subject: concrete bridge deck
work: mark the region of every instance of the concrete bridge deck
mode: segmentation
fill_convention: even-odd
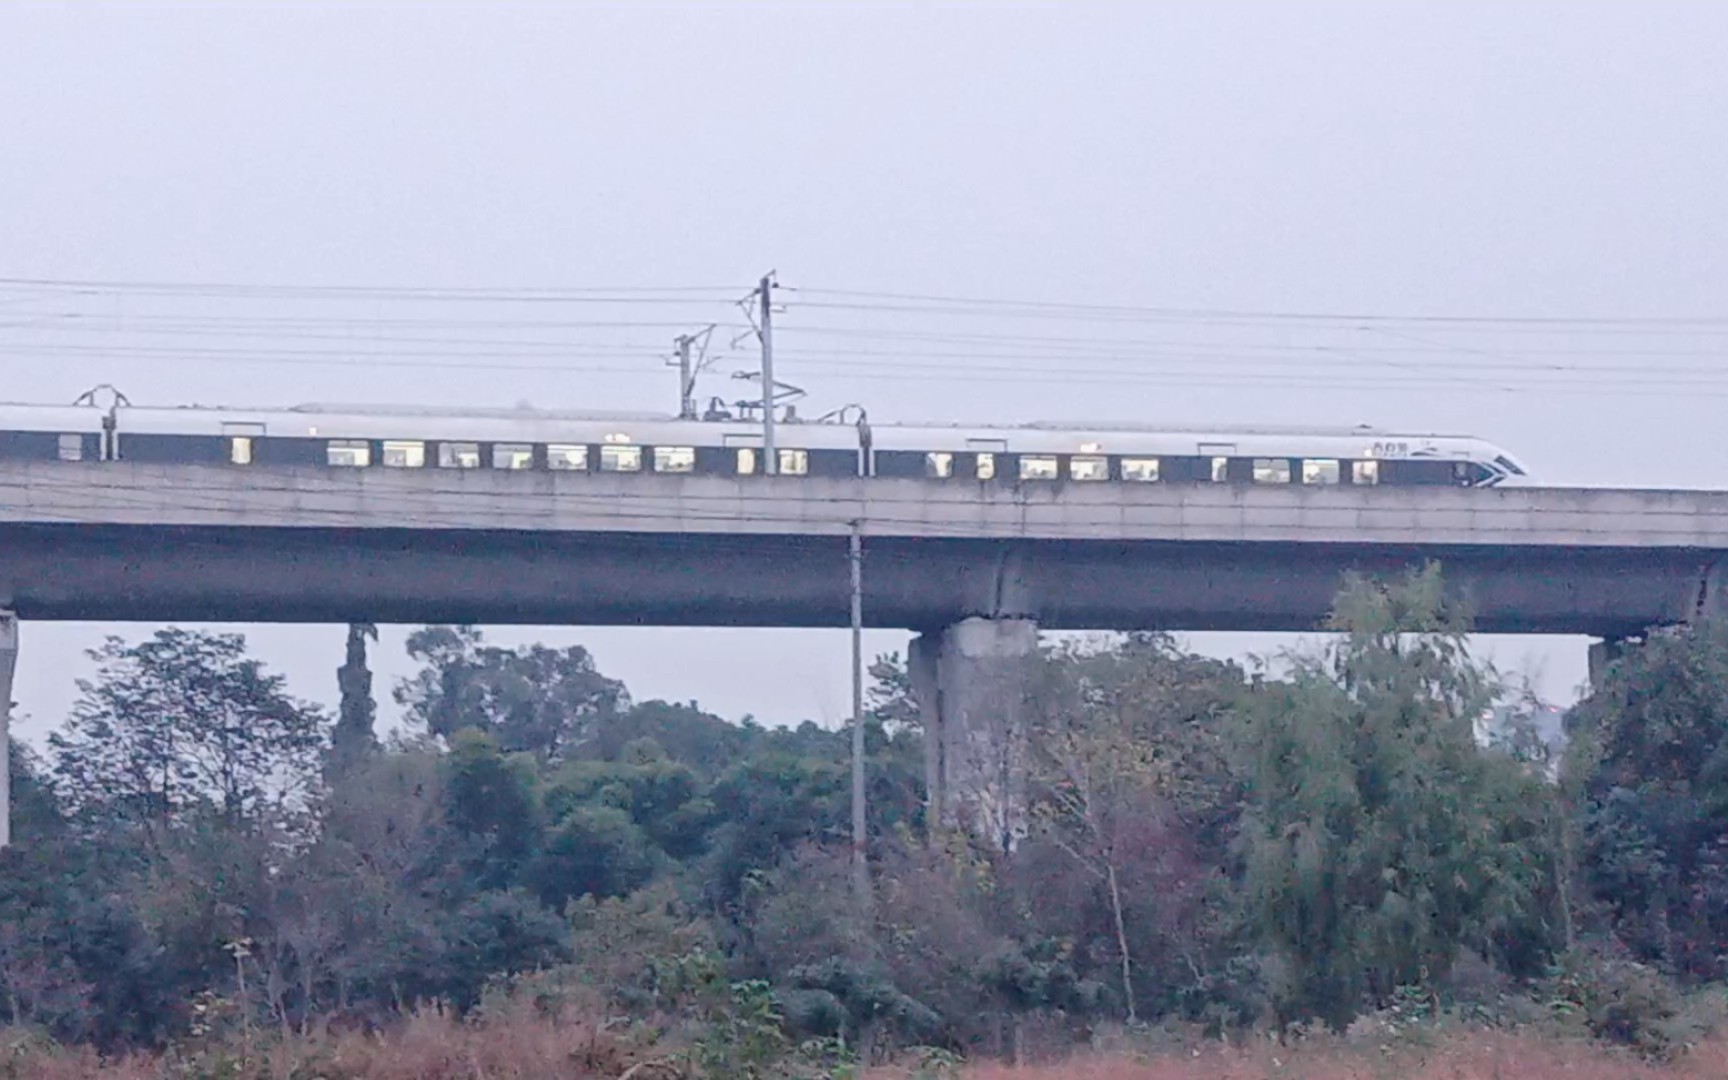
[[[728,478],[437,470],[254,470],[235,467],[16,462],[0,464],[0,603],[25,619],[332,621],[811,626],[846,624],[846,538],[855,521],[866,539],[866,620],[873,625],[924,629],[972,616],[1035,618],[1043,627],[1289,630],[1315,627],[1346,569],[1386,571],[1436,558],[1475,606],[1482,631],[1623,634],[1690,617],[1700,602],[1716,603],[1716,561],[1728,556],[1728,493],[1605,489],[1388,489],[934,483],[888,479]]]

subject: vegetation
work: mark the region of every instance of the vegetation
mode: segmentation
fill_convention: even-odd
[[[0,860],[0,1076],[95,1075],[100,1059],[119,1077],[620,1076],[838,1076],[893,1062],[934,1077],[954,1064],[1046,1060],[1091,1048],[1102,1061],[1209,1061],[1216,1075],[1267,1075],[1272,1057],[1350,1055],[1526,1053],[1532,1038],[1588,1040],[1619,1049],[1553,1049],[1573,1064],[1608,1053],[1697,1062],[1724,1001],[1728,959],[1728,630],[1705,625],[1656,635],[1620,660],[1571,718],[1570,746],[1557,771],[1531,738],[1480,738],[1485,710],[1517,699],[1468,649],[1469,624],[1432,570],[1395,581],[1347,581],[1325,646],[1251,668],[1188,655],[1160,634],[1048,649],[1035,660],[1024,754],[1030,832],[1009,851],[925,828],[922,736],[903,665],[879,659],[867,722],[872,898],[861,906],[849,886],[849,732],[732,723],[688,705],[635,701],[581,649],[497,648],[473,628],[427,627],[409,642],[421,670],[394,690],[410,729],[384,740],[375,731],[367,626],[350,628],[335,718],[290,697],[235,636],[166,630],[138,643],[110,640],[45,758],[14,748],[15,845]]]

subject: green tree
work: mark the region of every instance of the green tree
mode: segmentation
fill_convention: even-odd
[[[1354,577],[1339,594],[1329,626],[1337,635],[1321,654],[1295,656],[1290,680],[1265,686],[1247,710],[1250,803],[1243,829],[1247,913],[1275,959],[1274,993],[1285,1019],[1314,1015],[1341,1026],[1362,1007],[1383,1004],[1402,986],[1428,986],[1447,971],[1460,949],[1502,950],[1510,939],[1551,944],[1555,850],[1551,793],[1513,760],[1478,748],[1473,728],[1498,691],[1492,672],[1468,655],[1466,614],[1445,600],[1438,570],[1434,566],[1389,584]]]
[[[489,735],[466,729],[457,735],[447,762],[444,794],[448,824],[465,844],[464,863],[475,886],[481,889],[506,889],[515,886],[541,843],[542,819],[537,776],[529,760],[504,753]]]
[[[576,645],[561,650],[539,645],[510,649],[485,644],[481,633],[471,627],[429,626],[409,637],[408,654],[425,666],[416,676],[401,682],[393,694],[411,721],[422,724],[427,732],[447,739],[470,727],[490,734],[506,752],[529,752],[557,761],[593,735],[602,723],[630,705],[624,685],[599,673],[588,650]]]
[[[746,878],[754,871],[770,869],[801,842],[837,841],[848,834],[850,773],[840,759],[824,760],[771,749],[738,763],[719,778],[710,795],[720,824],[702,868],[705,890],[723,910],[738,901]]]
[[[376,626],[369,623],[353,623],[347,627],[345,661],[337,673],[340,701],[339,713],[332,735],[330,762],[332,771],[339,772],[352,768],[357,762],[378,750],[379,745],[375,731],[375,703],[372,692],[372,673],[368,667],[366,641],[379,638]]]
[[[435,968],[442,978],[438,996],[464,1010],[478,1004],[482,990],[493,978],[548,967],[571,959],[568,927],[560,916],[542,907],[534,899],[515,889],[481,892],[445,916],[441,930],[446,947]]]
[[[574,808],[549,831],[541,851],[525,876],[545,905],[560,911],[568,900],[586,896],[602,899],[621,897],[648,883],[657,865],[652,842],[624,810],[602,805],[585,805]]]
[[[230,826],[258,820],[266,808],[304,794],[315,779],[325,720],[316,707],[288,696],[282,676],[266,673],[259,661],[246,656],[244,638],[237,634],[214,634],[167,628],[134,645],[113,636],[89,654],[100,666],[94,680],[79,680],[80,697],[62,730],[49,736],[57,784],[69,806],[77,811],[100,811],[146,822],[164,822],[193,806],[213,805]]]
[[[1568,779],[1577,787],[1584,884],[1618,937],[1638,958],[1695,981],[1728,977],[1728,626],[1707,623],[1654,634],[1610,667],[1598,688],[1573,711],[1573,749],[1567,764]]]
[[[700,709],[696,703],[679,704],[653,700],[633,704],[625,711],[603,716],[597,722],[592,735],[572,756],[611,762],[623,761],[632,748],[651,741],[666,757],[695,771],[703,780],[710,780],[747,753],[748,736],[742,727]]]
[[[921,717],[913,692],[912,683],[906,663],[897,652],[877,656],[868,669],[870,683],[867,688],[866,711],[874,721],[889,731],[919,726]]]
[[[643,738],[626,747],[617,761],[584,761],[572,763],[556,774],[545,796],[546,811],[554,823],[583,806],[599,805],[625,812],[627,819],[668,856],[682,861],[703,853],[715,818],[714,806],[707,796],[710,785],[691,767],[669,759],[655,741]]]

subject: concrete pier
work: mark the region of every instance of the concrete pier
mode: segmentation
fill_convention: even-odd
[[[972,617],[914,639],[908,669],[925,730],[927,813],[932,830],[960,830],[1010,851],[1027,831],[1026,778],[1026,742],[1031,676],[1037,645],[1037,625],[1028,619]]]

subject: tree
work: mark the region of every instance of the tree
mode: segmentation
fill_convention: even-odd
[[[625,811],[601,804],[576,807],[551,829],[541,851],[525,875],[545,905],[560,911],[568,900],[586,896],[602,899],[621,897],[648,883],[657,865],[652,843]]]
[[[623,812],[628,820],[669,857],[681,860],[696,856],[706,848],[708,833],[714,822],[714,806],[707,797],[708,786],[692,767],[668,759],[656,742],[643,738],[625,748],[619,761],[584,761],[568,764],[556,775],[544,798],[548,815],[555,823],[587,806],[600,806]]]
[[[331,770],[338,773],[352,768],[358,761],[376,752],[379,746],[375,731],[375,703],[372,693],[372,674],[367,663],[366,641],[379,638],[376,626],[369,623],[354,623],[348,625],[345,661],[337,673],[340,696],[339,714],[332,735],[330,762]]]
[[[1578,787],[1584,885],[1604,911],[1615,935],[1640,959],[1692,980],[1728,977],[1728,626],[1707,623],[1657,634],[1610,666],[1598,688],[1573,711],[1573,751],[1567,763],[1568,779]]]
[[[439,994],[464,1010],[476,1005],[487,982],[495,977],[549,966],[570,959],[569,929],[564,920],[519,891],[480,892],[444,918],[442,930],[446,948],[436,967],[443,980]]]
[[[542,824],[537,778],[529,761],[504,753],[489,736],[474,730],[460,731],[448,759],[444,791],[448,824],[468,845],[466,864],[474,884],[480,889],[507,889],[515,885],[539,846]]]
[[[447,761],[424,746],[393,746],[336,779],[320,805],[322,829],[317,843],[303,856],[301,869],[312,879],[290,884],[275,912],[301,974],[327,995],[326,1005],[339,1009],[361,1006],[385,1013],[399,1001],[436,993],[440,977],[436,967],[443,948],[439,908],[472,890],[457,879],[464,869],[451,858],[462,846],[452,827],[446,795]],[[336,947],[325,945],[333,921]]]
[[[844,836],[849,813],[849,772],[838,757],[832,760],[813,759],[774,749],[766,749],[730,768],[715,784],[710,795],[719,825],[703,868],[706,890],[720,908],[736,903],[745,880],[753,871],[770,869],[801,841],[835,841]]]
[[[701,710],[695,702],[679,704],[653,700],[633,704],[625,711],[599,717],[592,735],[573,756],[611,762],[621,760],[631,747],[648,740],[661,749],[667,757],[696,771],[703,779],[711,779],[745,754],[749,736],[740,726]]]
[[[265,809],[305,792],[315,776],[324,720],[316,707],[288,696],[282,676],[266,673],[259,661],[246,657],[244,637],[168,628],[135,645],[112,636],[89,656],[101,665],[94,680],[79,680],[80,697],[62,730],[50,736],[56,781],[69,806],[85,813],[98,810],[145,822],[164,822],[194,805],[213,804],[230,826],[256,821]]]
[[[539,645],[510,649],[486,645],[480,632],[470,627],[430,626],[414,633],[408,640],[408,654],[426,666],[415,676],[398,684],[394,700],[406,707],[408,719],[423,725],[428,732],[447,739],[465,729],[474,728],[492,735],[505,752],[530,752],[557,761],[594,734],[598,725],[630,705],[624,684],[599,674],[588,651],[578,645],[559,650]]]
[[[1212,882],[1224,867],[1229,829],[1240,805],[1239,783],[1225,749],[1224,717],[1243,690],[1243,672],[1235,666],[1180,653],[1166,635],[1136,635],[1108,648],[1069,646],[1046,652],[1041,665],[1029,742],[1035,831],[1014,876],[1031,883],[1028,908],[1038,913],[1049,903],[1068,926],[1046,925],[1047,932],[1086,932],[1083,916],[1101,894],[1123,1007],[1130,1022],[1137,1020],[1142,1004],[1167,1006],[1177,980],[1201,970],[1206,960],[1205,932],[1197,925]],[[1174,971],[1156,980],[1164,992],[1153,996],[1135,984],[1136,951],[1148,965],[1172,964]],[[1061,875],[1044,858],[1047,845],[1084,873],[1084,882],[1051,883]]]
[[[1497,694],[1493,672],[1468,656],[1468,616],[1444,599],[1438,570],[1432,567],[1389,584],[1352,578],[1339,595],[1328,627],[1338,635],[1321,653],[1294,656],[1291,680],[1265,686],[1249,707],[1245,729],[1251,798],[1243,830],[1247,914],[1276,961],[1275,993],[1284,1019],[1314,1015],[1341,1027],[1362,1007],[1383,1004],[1402,986],[1428,986],[1446,972],[1460,948],[1494,949],[1508,937],[1538,940],[1538,955],[1553,924],[1554,838],[1551,793],[1513,760],[1478,748],[1473,726]]]
[[[889,732],[920,725],[921,716],[914,696],[911,678],[905,661],[896,652],[877,656],[867,669],[871,682],[867,690],[866,705],[867,715]]]

